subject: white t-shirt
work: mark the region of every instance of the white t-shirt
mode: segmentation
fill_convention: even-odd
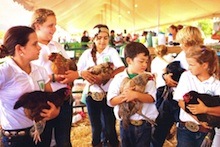
[[[46,69],[48,73],[48,74],[52,74],[53,73],[51,69],[51,65],[52,63],[48,58],[49,55],[54,52],[56,53],[60,53],[62,55],[66,58],[69,59],[68,55],[67,54],[64,49],[60,43],[54,41],[50,41],[47,45],[39,43],[40,47],[41,47],[40,56],[39,54],[39,59],[34,61],[31,61],[34,63],[45,68],[46,68]],[[61,88],[66,87],[66,84],[62,84],[58,82],[54,82],[52,83],[51,81],[51,86],[53,90],[54,91],[55,91]]]
[[[173,61],[180,61],[180,63],[181,67],[187,70],[188,70],[188,64],[186,60],[186,56],[184,51],[181,51]]]
[[[108,62],[112,62],[114,64],[114,68],[116,69],[120,67],[124,66],[124,64],[121,59],[118,53],[114,48],[108,46],[100,53],[96,52],[97,64],[97,65],[103,63]],[[90,67],[94,66],[95,64],[91,55],[91,49],[86,49],[80,57],[77,64],[78,71],[81,71],[86,70]],[[90,91],[93,92],[102,92],[102,90],[95,84],[90,86]],[[111,81],[111,79],[104,85],[105,86],[101,85],[104,90],[107,91],[108,91],[108,88]],[[88,88],[89,83],[87,83],[85,87],[85,88],[89,89]]]
[[[170,62],[174,59],[171,55],[172,54],[169,54],[162,57],[166,60],[161,59],[163,58],[157,57],[156,57],[152,60],[151,65],[151,73],[156,75],[156,88],[158,88],[165,85],[165,81],[163,80],[162,75],[164,72],[164,70],[169,63]]]
[[[2,128],[6,130],[12,130],[25,128],[29,127],[33,125],[33,121],[27,118],[24,113],[24,109],[20,108],[16,110],[13,109],[15,103],[22,94],[36,90],[39,90],[44,91],[44,85],[49,82],[50,78],[49,80],[48,74],[45,69],[36,65],[32,64],[31,65],[31,73],[29,74],[25,73],[11,58],[8,58],[4,63],[0,65],[0,104],[1,122]]]
[[[183,100],[183,95],[188,92],[192,90],[196,91],[200,93],[206,93],[212,95],[220,95],[220,81],[214,78],[215,77],[210,77],[209,79],[202,82],[195,76],[189,71],[185,71],[181,76],[179,82],[175,91],[173,99],[179,101],[179,100]],[[198,122],[182,109],[180,111],[180,117],[179,115],[180,120],[184,122],[189,121],[190,121],[194,122],[198,124]]]
[[[120,87],[121,83],[125,77],[129,77],[128,76],[126,69],[127,70],[126,68],[124,71],[116,75],[113,79],[109,87],[108,93],[107,96],[107,103],[110,107],[114,107],[110,104],[110,100],[114,97],[119,95],[120,93]],[[143,114],[149,118],[153,120],[155,120],[158,115],[158,112],[155,103],[143,103],[142,114]],[[148,92],[156,101],[156,92],[155,81],[151,80],[147,83],[145,90],[145,92]],[[130,119],[135,120],[140,120],[144,119],[143,117],[136,113],[137,114],[132,115]],[[114,108],[114,113],[116,118],[120,120],[119,116],[118,115],[119,105],[116,105]]]

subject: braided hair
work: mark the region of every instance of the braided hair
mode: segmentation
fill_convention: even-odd
[[[108,25],[101,24],[97,24],[99,25],[96,25],[93,29],[97,30],[94,35],[94,36],[93,40],[96,36],[97,38],[97,35],[101,32],[107,32],[109,35],[109,30],[107,26]],[[97,60],[96,55],[97,49],[95,43],[93,43],[93,46],[91,51],[91,55],[95,64],[96,66],[97,64]]]

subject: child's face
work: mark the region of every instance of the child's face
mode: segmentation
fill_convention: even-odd
[[[24,58],[29,61],[35,60],[38,59],[40,52],[41,48],[38,43],[38,39],[36,33],[34,32],[35,33],[31,33],[29,36],[29,40],[26,45],[21,47],[22,53],[24,54],[23,57]]]
[[[49,41],[52,40],[53,36],[54,32],[55,34],[56,28],[56,17],[54,16],[48,16],[46,20],[46,22],[42,23],[44,24],[39,25],[39,29],[37,29],[38,36],[39,40],[45,41]]]
[[[196,59],[192,58],[186,58],[187,62],[189,66],[188,68],[191,73],[196,76],[200,76],[201,74],[208,73],[207,71],[207,67],[205,63],[201,64],[196,61]]]
[[[128,70],[130,74],[137,74],[142,73],[147,69],[148,63],[148,56],[145,56],[144,53],[141,53],[137,55],[133,60],[131,59],[129,59],[128,64]]]
[[[109,38],[108,33],[104,32],[101,32],[96,36],[94,41],[97,48],[97,50],[104,50],[108,44],[109,40]]]

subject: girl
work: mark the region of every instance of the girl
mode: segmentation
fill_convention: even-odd
[[[202,142],[208,131],[206,127],[197,120],[195,116],[190,115],[184,111],[185,109],[185,104],[183,100],[183,95],[188,92],[192,90],[196,91],[200,93],[206,93],[212,95],[220,95],[220,89],[219,72],[218,57],[215,51],[205,46],[200,46],[194,47],[186,51],[186,59],[189,66],[189,71],[183,73],[174,94],[174,99],[178,101],[180,107],[181,107],[179,119],[180,118],[179,126],[177,130],[177,138],[178,142],[177,147],[194,146],[200,146]],[[202,109],[202,111],[198,108],[196,111],[194,106],[189,106],[189,108],[194,114],[205,113],[216,115],[219,115],[220,111],[219,107],[210,108],[206,109]],[[199,126],[199,131],[196,132],[192,132],[191,128],[185,124],[190,124],[194,125]],[[204,105],[200,100],[200,105]]]
[[[155,51],[156,57],[152,60],[151,65],[151,73],[155,75],[156,79],[156,87],[158,88],[165,85],[165,83],[163,79],[162,80],[162,75],[164,72],[164,70],[169,63],[174,59],[172,56],[172,54],[168,54],[168,48],[164,45],[158,45],[155,49]],[[160,68],[158,68],[158,65],[160,65]]]
[[[32,28],[36,31],[39,41],[39,45],[41,46],[42,50],[41,50],[39,58],[35,63],[46,68],[47,72],[48,72],[51,79],[51,84],[53,91],[55,91],[61,88],[66,87],[66,84],[72,82],[77,78],[78,78],[78,72],[76,71],[70,71],[72,70],[67,71],[65,75],[61,75],[61,76],[53,74],[52,70],[51,69],[51,64],[52,62],[48,60],[48,55],[52,52],[56,52],[62,54],[65,58],[69,58],[62,46],[58,42],[52,41],[53,35],[55,33],[56,29],[56,18],[55,14],[52,10],[41,8],[36,10],[35,10],[32,16],[31,25]],[[50,146],[51,139],[52,133],[52,129],[54,128],[56,144],[60,147],[70,147],[71,145],[70,139],[70,135],[72,120],[72,101],[70,104],[69,100],[65,100],[60,112],[59,116],[53,120],[49,121],[46,126],[45,130],[42,135],[42,140],[44,140],[43,144],[42,145],[43,147],[48,146]]]
[[[86,85],[85,89],[90,89],[88,90],[92,93],[96,93],[94,92],[100,93],[102,92],[102,88],[106,93],[108,91],[108,87],[110,83],[110,81],[104,85],[102,83],[101,88],[96,84],[100,84],[101,79],[99,79],[95,76],[90,73],[87,69],[92,66],[100,64],[106,62],[112,62],[114,65],[115,69],[111,77],[113,77],[118,73],[124,70],[124,65],[117,51],[113,48],[108,46],[109,38],[109,30],[107,26],[106,25],[98,24],[100,25],[96,25],[93,29],[94,35],[94,44],[92,49],[88,49],[84,51],[84,52],[80,57],[77,66],[81,76],[86,80],[88,81],[87,85]],[[115,147],[119,145],[115,128],[115,121],[116,121],[113,113],[113,109],[106,104],[106,97],[103,97],[103,99],[99,101],[94,100],[94,98],[90,96],[86,96],[86,103],[92,129],[92,145],[95,146],[102,146],[101,144],[101,140],[100,138],[102,130],[101,119],[103,119],[104,123],[105,130],[107,134],[106,136],[111,146]],[[102,118],[101,114],[103,114],[104,118]],[[87,86],[91,85],[90,88]]]
[[[50,80],[47,73],[45,69],[29,62],[38,59],[41,47],[38,44],[38,40],[35,31],[31,28],[24,26],[16,26],[9,29],[4,36],[3,45],[0,46],[0,57],[9,56],[6,60],[0,67],[0,107],[2,131],[2,141],[5,147],[11,146],[18,147],[31,147],[35,146],[33,140],[30,136],[30,129],[33,125],[33,121],[27,118],[24,113],[24,109],[20,108],[16,110],[13,109],[15,103],[22,94],[36,90],[47,91],[52,91],[50,84]],[[51,108],[48,110],[43,110],[42,115],[46,121],[55,118],[59,113],[60,109],[55,107],[53,103],[48,102]]]

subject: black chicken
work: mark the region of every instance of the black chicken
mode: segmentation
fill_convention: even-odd
[[[32,135],[33,135],[35,143],[36,143],[39,141],[41,141],[40,136],[40,135],[43,131],[44,127],[40,126],[43,125],[45,125],[45,121],[41,122],[43,118],[40,114],[41,113],[43,109],[49,109],[50,107],[47,103],[47,101],[49,101],[53,103],[56,107],[58,107],[62,106],[63,103],[65,98],[70,95],[71,91],[69,87],[65,88],[62,88],[54,92],[51,92],[35,91],[23,94],[16,102],[14,106],[14,109],[17,109],[23,106],[25,115],[30,119],[34,121],[34,130]],[[38,129],[41,128],[41,130]]]
[[[176,81],[179,81],[179,79],[181,75],[185,70],[185,69],[180,66],[180,61],[174,61],[170,63],[169,63],[166,68],[166,74],[172,73],[173,75],[172,74],[172,79]]]
[[[185,103],[185,110],[187,113],[192,114],[191,111],[186,107],[190,104],[199,104],[199,102],[197,100],[198,97],[206,106],[211,107],[220,106],[220,96],[212,96],[208,94],[202,94],[195,91],[191,91],[187,93],[183,96]],[[202,122],[207,122],[209,126],[214,127],[220,127],[220,117],[207,114],[198,114],[194,115],[197,116],[198,120]],[[215,132],[213,128],[212,130],[208,132],[207,137],[205,137],[201,145],[201,147],[211,147],[213,138],[214,138]]]
[[[199,99],[207,106],[210,107],[220,106],[220,96],[212,96],[208,94],[200,93],[199,93],[195,91],[191,91],[187,93],[183,96],[183,98],[185,102],[185,111],[190,114],[192,114],[192,112],[186,107],[190,104],[198,104],[200,103],[196,100]],[[209,126],[214,127],[220,127],[220,117],[212,115],[206,114],[196,114],[195,116],[197,117],[199,121],[203,122],[207,122]]]

